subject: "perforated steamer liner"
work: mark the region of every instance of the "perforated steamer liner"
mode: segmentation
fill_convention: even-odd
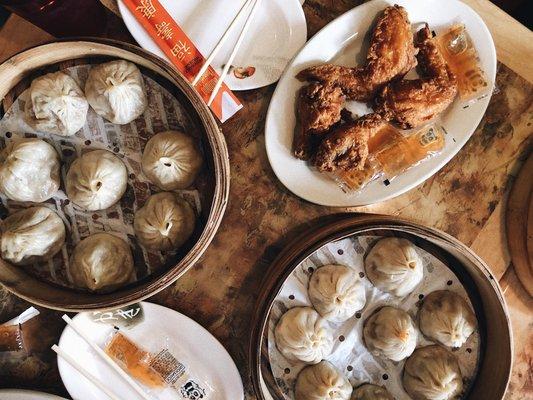
[[[92,309],[109,309],[133,303],[154,294],[168,286],[182,275],[196,262],[206,249],[217,230],[226,207],[229,190],[229,163],[226,144],[221,132],[210,112],[193,89],[178,72],[158,57],[135,46],[116,41],[100,39],[79,39],[81,40],[55,42],[35,47],[20,53],[0,65],[0,95],[3,99],[3,108],[5,112],[21,92],[18,87],[21,81],[49,71],[50,67],[59,65],[60,69],[79,64],[96,63],[117,59],[124,59],[132,62],[139,66],[144,75],[146,72],[176,98],[196,128],[203,144],[205,176],[201,188],[197,188],[203,200],[201,213],[198,222],[199,228],[194,240],[183,253],[178,255],[173,261],[151,275],[141,274],[144,279],[109,294],[98,294],[76,291],[37,278],[22,269],[0,260],[0,283],[13,293],[29,301],[46,307],[70,311],[82,311]]]
[[[373,215],[363,215],[349,216],[342,215],[303,233],[286,247],[272,265],[270,274],[266,277],[260,292],[252,325],[252,333],[249,352],[251,374],[255,389],[261,399],[286,400],[272,373],[268,350],[267,328],[274,301],[282,289],[287,278],[301,262],[323,246],[353,235],[362,236],[398,236],[407,238],[419,247],[430,253],[450,267],[467,291],[469,299],[474,308],[478,319],[481,344],[481,356],[477,373],[465,398],[494,400],[503,398],[509,379],[512,360],[512,338],[506,306],[497,283],[491,276],[488,268],[474,253],[461,243],[445,233],[407,221],[392,217]]]

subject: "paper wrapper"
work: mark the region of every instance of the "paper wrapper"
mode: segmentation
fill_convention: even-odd
[[[39,137],[52,144],[60,156],[61,162],[61,186],[55,196],[44,203],[26,203],[9,200],[1,193],[0,196],[2,217],[22,209],[35,205],[43,205],[56,211],[63,221],[67,231],[65,244],[62,249],[51,261],[28,267],[28,271],[41,279],[65,286],[72,286],[69,270],[69,256],[77,243],[91,234],[104,231],[113,232],[129,242],[135,262],[137,281],[160,269],[174,264],[177,257],[175,253],[149,252],[138,244],[134,236],[133,225],[135,211],[143,205],[150,195],[160,191],[147,180],[141,172],[141,155],[146,143],[156,133],[167,130],[179,130],[197,138],[200,143],[201,134],[183,107],[173,95],[153,79],[143,74],[148,100],[148,107],[144,114],[129,124],[117,125],[108,122],[89,108],[86,125],[75,135],[68,137],[38,133],[28,126],[23,119],[28,90],[26,90],[18,97],[0,122],[0,138],[2,148],[10,141],[19,137]],[[125,163],[129,176],[126,192],[118,203],[108,209],[92,212],[84,211],[68,200],[64,190],[64,184],[69,166],[80,155],[95,149],[103,149],[113,152]],[[201,171],[193,188],[176,192],[191,204],[199,216],[201,210],[200,192],[195,188],[201,185],[205,171]],[[63,70],[75,79],[84,88],[90,65],[82,65]]]
[[[353,236],[324,246],[300,264],[287,279],[281,291],[274,301],[268,324],[268,351],[271,369],[279,389],[287,399],[294,399],[294,387],[298,374],[307,364],[288,360],[279,352],[275,344],[274,329],[281,316],[289,309],[298,306],[312,306],[307,293],[309,279],[313,271],[321,266],[329,264],[339,264],[349,266],[358,272],[365,287],[366,295],[366,305],[356,316],[341,324],[329,323],[337,338],[332,354],[326,358],[348,377],[352,385],[356,387],[364,383],[372,383],[386,387],[397,400],[411,399],[403,389],[401,379],[404,361],[396,362],[374,356],[364,347],[362,334],[364,321],[378,308],[387,305],[398,307],[408,312],[417,326],[417,313],[420,303],[420,295],[443,289],[455,292],[463,297],[473,307],[465,290],[454,273],[435,257],[422,249],[416,248],[424,263],[424,279],[414,292],[404,298],[397,298],[374,287],[365,275],[363,258],[369,248],[380,237],[374,236]],[[460,349],[454,351],[454,355],[458,358],[466,389],[475,375],[480,354],[479,349],[480,338],[477,330]],[[417,348],[434,343],[425,339],[419,330]]]
[[[206,60],[187,35],[161,4],[158,0],[123,0],[123,2],[146,31],[173,64],[184,76],[191,83]],[[223,84],[211,104],[211,109],[221,122],[224,122],[242,108],[242,105],[226,84]],[[203,75],[195,88],[204,101],[208,101],[219,77],[215,70],[210,66]]]

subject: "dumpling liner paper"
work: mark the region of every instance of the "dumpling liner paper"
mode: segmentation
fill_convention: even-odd
[[[158,46],[166,55],[172,63],[185,77],[189,82],[193,80],[206,60],[187,35],[165,9],[158,0],[123,0],[124,3]],[[226,84],[223,84],[211,105],[211,109],[221,122],[224,122],[242,108],[242,105]],[[219,76],[210,65],[195,88],[205,102],[208,101]]]
[[[294,387],[298,373],[307,365],[302,362],[288,360],[279,352],[275,344],[274,329],[281,316],[290,308],[298,306],[306,306],[313,307],[309,299],[307,290],[311,272],[322,266],[330,264],[340,264],[353,268],[359,275],[365,287],[366,297],[366,304],[362,310],[344,323],[337,324],[329,323],[334,332],[335,344],[332,353],[326,359],[335,365],[350,381],[353,387],[368,383],[384,386],[397,400],[411,400],[402,385],[401,378],[405,360],[395,362],[372,355],[365,346],[363,340],[363,323],[377,309],[386,305],[401,308],[411,316],[418,332],[417,348],[433,344],[423,336],[418,327],[417,313],[420,305],[420,295],[426,295],[437,290],[450,290],[462,296],[473,310],[472,305],[464,288],[455,274],[434,256],[419,247],[415,248],[423,260],[424,276],[423,280],[411,294],[403,298],[397,298],[374,287],[365,274],[363,259],[375,241],[381,238],[376,236],[352,236],[341,240],[329,243],[318,250],[301,263],[289,276],[275,300],[269,317],[268,330],[268,351],[271,369],[280,392],[288,399],[294,400]],[[468,389],[470,383],[475,376],[480,354],[480,337],[477,329],[461,348],[453,351],[459,362],[464,382],[464,388]]]
[[[131,123],[123,125],[116,125],[108,122],[89,108],[85,125],[75,135],[66,137],[36,132],[24,122],[24,110],[29,90],[25,90],[14,102],[0,122],[0,144],[3,149],[8,142],[21,137],[37,137],[43,139],[54,147],[60,157],[61,167],[60,171],[61,183],[59,191],[50,199],[41,204],[27,203],[10,200],[0,193],[2,217],[33,205],[45,206],[57,212],[65,224],[66,232],[66,242],[60,252],[47,262],[26,267],[29,272],[42,279],[64,286],[72,286],[72,279],[69,271],[70,259],[74,246],[89,235],[100,232],[115,233],[130,244],[138,280],[164,268],[174,265],[178,257],[175,253],[149,251],[140,245],[134,236],[133,223],[135,212],[144,205],[150,196],[161,191],[149,182],[141,171],[141,158],[143,149],[148,141],[154,134],[168,130],[176,130],[181,131],[194,138],[201,149],[201,132],[188,115],[186,110],[173,95],[141,69],[147,94],[148,106],[145,112]],[[110,151],[124,162],[128,175],[128,179],[126,191],[118,203],[105,210],[93,211],[84,211],[68,199],[64,191],[67,171],[74,160],[86,152],[99,149]],[[185,190],[175,191],[192,206],[197,217],[197,227],[203,226],[200,219],[202,198],[201,189],[209,179],[204,165],[193,186]],[[84,88],[90,65],[82,65],[64,69],[80,86]]]

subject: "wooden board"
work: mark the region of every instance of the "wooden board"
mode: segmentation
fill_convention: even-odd
[[[533,191],[533,155],[530,155],[528,159],[523,166],[513,185],[507,204],[506,224],[507,232],[507,238],[513,266],[518,277],[530,296],[533,296],[533,199],[532,195]]]
[[[506,400],[530,398],[533,385],[530,362],[533,358],[533,333],[531,329],[533,301],[522,286],[510,264],[505,231],[505,199],[514,177],[527,156],[531,145],[533,120],[533,87],[524,76],[533,71],[524,52],[515,50],[533,45],[533,33],[493,6],[488,0],[467,0],[486,20],[492,33],[499,32],[504,40],[496,41],[499,64],[497,79],[498,92],[494,94],[486,114],[470,141],[452,161],[432,179],[400,197],[375,206],[346,210],[352,212],[372,212],[403,217],[446,231],[470,247],[488,263],[494,278],[500,285],[509,309],[512,324],[515,354],[512,374]],[[263,135],[265,116],[275,84],[265,88],[236,94],[244,105],[244,109],[222,126],[229,149],[232,181],[227,211],[219,231],[202,259],[182,279],[149,300],[177,310],[195,319],[218,338],[234,358],[243,378],[247,400],[257,399],[251,384],[247,355],[251,320],[261,282],[280,250],[296,235],[325,220],[339,211],[309,204],[291,195],[275,178],[266,158]],[[27,356],[0,361],[0,387],[33,387],[69,397],[59,378],[54,352],[44,351]],[[12,17],[0,33],[0,61],[39,40],[47,40],[50,36],[17,17]],[[304,7],[310,36],[338,15],[363,2],[359,0],[306,0]],[[47,347],[57,341],[63,327],[61,314],[41,309],[40,340]],[[0,321],[8,320],[30,305],[0,290]]]

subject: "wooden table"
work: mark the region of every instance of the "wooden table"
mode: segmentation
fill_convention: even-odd
[[[223,126],[230,153],[232,183],[229,205],[221,227],[212,244],[198,264],[176,283],[149,300],[177,310],[195,319],[212,333],[224,344],[235,360],[242,374],[248,399],[255,399],[249,380],[246,357],[250,321],[258,288],[273,259],[289,238],[313,224],[318,217],[343,211],[384,213],[403,217],[444,230],[470,246],[489,264],[505,295],[513,324],[515,359],[511,382],[506,399],[531,398],[533,387],[531,361],[533,357],[532,311],[533,299],[527,295],[517,278],[508,255],[504,226],[505,200],[515,175],[531,150],[533,127],[533,69],[530,64],[533,53],[533,33],[486,0],[466,0],[487,22],[495,40],[500,63],[497,78],[498,91],[493,97],[486,114],[472,138],[453,160],[428,181],[400,197],[376,205],[351,209],[333,209],[309,204],[292,195],[276,179],[268,163],[264,146],[264,121],[274,85],[262,89],[237,93],[245,108]],[[20,360],[0,360],[0,387],[30,388],[68,396],[58,374],[54,353],[47,350]],[[0,32],[0,61],[16,52],[51,38],[45,33],[13,15]],[[363,1],[359,0],[308,0],[304,5],[310,36],[335,17]],[[63,326],[59,313],[42,309],[42,344],[48,346],[57,341]],[[7,321],[29,305],[0,288],[0,321]],[[123,37],[129,37],[120,25],[116,31]]]

